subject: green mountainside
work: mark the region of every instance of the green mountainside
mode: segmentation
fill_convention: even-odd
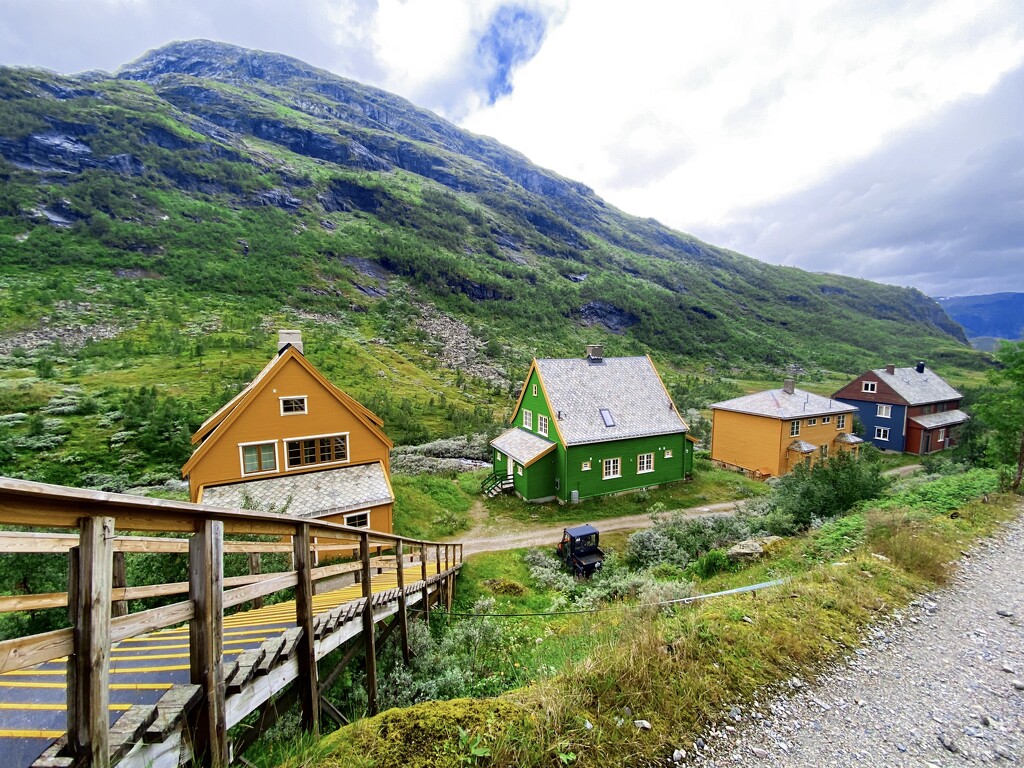
[[[672,377],[740,370],[773,379],[789,366],[854,373],[871,366],[922,359],[937,367],[977,365],[960,327],[931,299],[917,291],[765,264],[614,209],[583,185],[545,170],[491,139],[471,134],[395,96],[321,71],[289,57],[196,40],[159,48],[117,72],[71,76],[0,67],[0,411],[11,448],[0,448],[0,472],[54,481],[115,486],[145,473],[169,474],[187,453],[187,430],[246,382],[273,352],[273,329],[294,326],[306,331],[308,355],[326,374],[384,416],[397,443],[489,427],[504,414],[530,357],[581,355],[585,343],[605,343],[607,355],[651,353]]]

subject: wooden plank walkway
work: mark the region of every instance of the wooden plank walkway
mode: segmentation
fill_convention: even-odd
[[[28,768],[66,732],[67,659],[62,657],[29,669],[0,673],[0,764],[10,768]],[[110,677],[110,723],[112,727],[135,705],[155,705],[175,687],[190,687],[189,627],[182,626],[127,639],[112,646]],[[224,657],[230,727],[262,703],[250,694],[248,705],[232,707],[232,700],[245,698],[246,689],[288,659],[288,631],[295,626],[296,607],[294,599],[257,609],[239,612],[224,618]],[[361,631],[358,625],[362,614],[362,585],[358,583],[313,597],[318,660]],[[382,608],[397,603],[397,572],[389,571],[374,576],[370,583],[375,602],[381,597]],[[405,566],[407,601],[412,605],[421,599],[420,564]]]

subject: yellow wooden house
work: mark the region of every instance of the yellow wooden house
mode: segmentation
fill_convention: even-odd
[[[863,440],[852,434],[852,422],[856,407],[795,388],[793,381],[787,379],[781,389],[768,390],[713,404],[711,459],[722,465],[743,470],[757,477],[781,476],[801,463],[810,465],[839,451],[858,451]]]
[[[298,331],[280,331],[279,351],[250,384],[202,424],[191,439],[196,448],[181,472],[189,480],[191,501],[232,508],[247,508],[312,517],[391,533],[394,497],[389,477],[391,440],[383,433],[383,420],[327,380],[303,355],[301,336]]]

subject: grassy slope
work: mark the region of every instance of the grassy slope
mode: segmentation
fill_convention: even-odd
[[[579,765],[640,764],[667,756],[677,745],[689,749],[695,737],[737,703],[752,706],[755,689],[791,676],[812,677],[818,665],[854,648],[864,627],[944,579],[957,553],[1019,511],[1019,500],[1005,497],[988,504],[946,498],[961,509],[952,519],[941,506],[935,512],[911,494],[898,497],[902,511],[860,513],[831,522],[815,533],[782,544],[770,557],[741,572],[718,575],[700,585],[703,592],[789,575],[791,584],[753,596],[739,595],[696,604],[663,617],[641,612],[602,614],[593,619],[555,620],[556,633],[589,638],[571,659],[585,658],[555,677],[535,675],[537,682],[498,699],[433,703],[388,712],[333,733],[298,759],[313,768],[340,765],[441,766],[471,763],[470,742],[487,750],[474,762],[479,765]],[[525,583],[522,563],[504,553],[474,557],[467,566],[463,598],[488,594],[485,578],[499,590],[503,580]],[[544,602],[531,594],[510,598],[499,593],[500,605],[517,610],[535,609]],[[646,719],[655,726],[648,733],[632,726],[633,717]],[[460,727],[474,739],[459,738]],[[634,716],[622,715],[627,706]]]

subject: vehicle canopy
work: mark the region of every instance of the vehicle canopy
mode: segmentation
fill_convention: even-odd
[[[568,527],[565,529],[565,533],[574,538],[582,537],[599,533],[596,528],[588,524],[584,524],[573,527]]]

